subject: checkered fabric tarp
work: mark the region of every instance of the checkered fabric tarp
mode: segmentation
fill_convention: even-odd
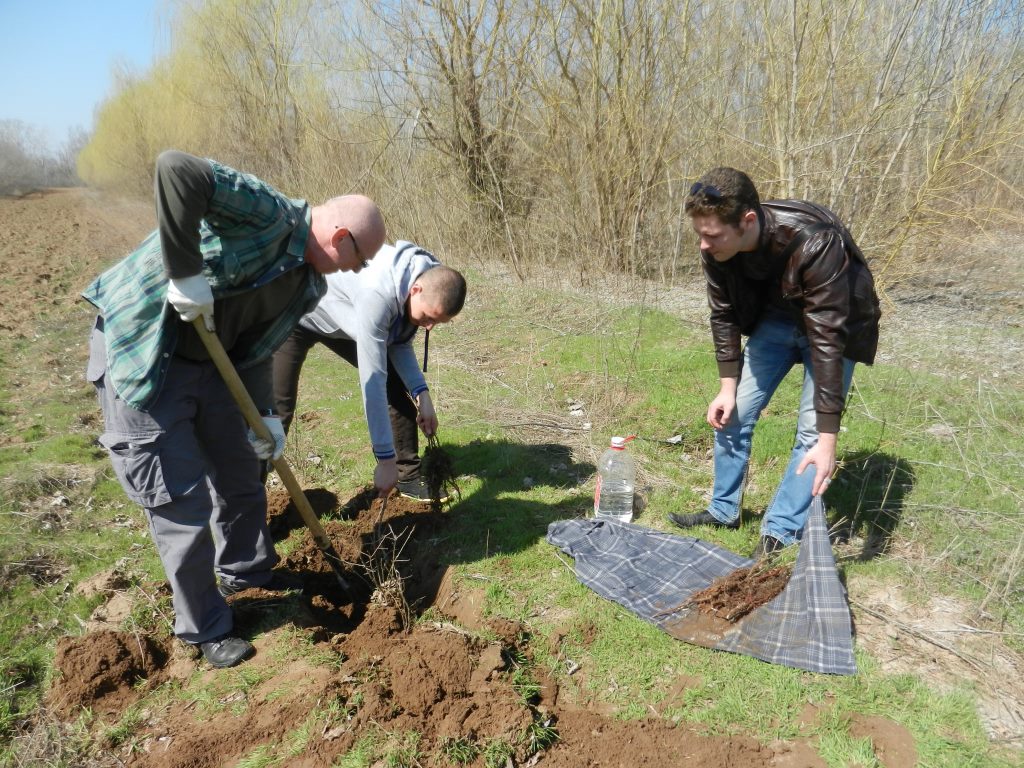
[[[674,636],[702,646],[744,654],[773,663],[822,673],[849,674],[856,673],[850,612],[845,590],[839,579],[827,532],[823,502],[815,497],[806,525],[797,560],[786,588],[779,595],[734,624],[701,615],[685,603],[694,594],[734,570],[754,564],[752,560],[700,540],[606,520],[582,519],[555,522],[549,526],[547,540],[574,558],[578,580],[603,597],[616,602]]]

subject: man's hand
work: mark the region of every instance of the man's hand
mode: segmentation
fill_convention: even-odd
[[[721,381],[720,392],[710,404],[708,408],[706,419],[710,426],[718,431],[727,425],[732,417],[735,409],[738,380],[734,378],[723,378]]]
[[[438,425],[437,417],[428,391],[423,391],[417,398],[418,413],[417,416],[417,423],[424,434],[428,437],[432,436],[436,433]]]
[[[276,416],[264,416],[263,421],[270,432],[273,443],[257,436],[251,427],[248,431],[248,439],[258,457],[262,460],[271,460],[279,458],[283,453],[286,439],[285,432],[280,417]]]
[[[213,315],[214,309],[214,296],[207,280],[201,273],[190,277],[180,278],[171,278],[169,282],[167,296],[168,301],[175,309],[184,321],[191,322],[202,314],[207,330],[213,332],[215,328]]]
[[[817,444],[809,450],[796,470],[796,475],[801,475],[808,465],[814,464],[816,468],[816,474],[812,488],[812,495],[817,496],[821,495],[827,490],[836,467],[836,451],[837,437],[836,433],[820,433]]]
[[[397,461],[395,457],[388,459],[379,459],[374,473],[374,484],[380,497],[385,498],[394,488],[397,484]]]

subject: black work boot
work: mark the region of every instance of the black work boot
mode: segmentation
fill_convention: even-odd
[[[728,523],[724,523],[715,518],[710,512],[707,511],[694,514],[683,514],[669,513],[668,517],[672,523],[681,528],[688,528],[703,525],[707,525],[735,529],[739,529],[739,519]]]
[[[402,480],[397,483],[397,487],[401,496],[407,498],[425,502],[432,502],[443,503],[449,501],[449,496],[442,491],[440,494],[441,498],[432,499],[428,488],[425,482],[419,477],[406,480]]]
[[[199,644],[204,657],[210,665],[216,668],[224,668],[233,667],[251,655],[254,651],[254,647],[244,639],[227,635]]]
[[[218,590],[224,598],[247,589],[260,589],[273,592],[302,592],[304,584],[300,577],[286,571],[273,570],[269,581],[262,585],[252,585],[237,583],[228,584],[222,581],[218,585]]]
[[[786,545],[780,540],[770,535],[762,535],[752,555],[753,559],[760,559],[766,557],[770,557],[785,548]]]

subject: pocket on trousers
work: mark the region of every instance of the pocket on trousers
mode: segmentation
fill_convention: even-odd
[[[172,498],[167,488],[160,456],[160,434],[137,436],[128,436],[121,434],[105,433],[100,436],[99,441],[108,451],[116,474],[125,492],[132,501],[146,508],[153,508],[170,502]]]

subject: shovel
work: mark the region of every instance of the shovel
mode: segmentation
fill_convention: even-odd
[[[218,337],[206,328],[204,318],[201,316],[192,321],[194,327],[248,424],[257,436],[274,444],[273,439],[258,410],[226,353]],[[285,458],[282,456],[271,461],[318,547],[333,571],[339,585],[347,596],[354,597],[353,593],[341,570],[341,561]]]

